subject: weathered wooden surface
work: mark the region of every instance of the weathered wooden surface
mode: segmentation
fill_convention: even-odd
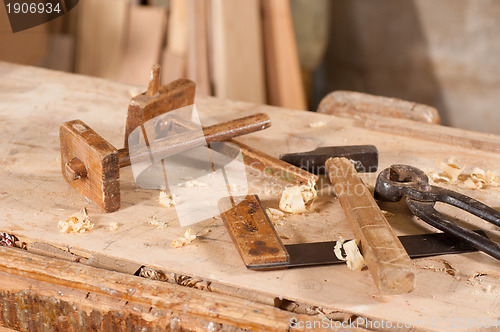
[[[287,331],[292,318],[313,320],[319,320],[303,315],[298,315],[265,305],[250,302],[246,300],[166,283],[160,282],[55,259],[49,259],[17,249],[9,248],[0,248],[1,259],[0,267],[0,324],[23,331],[31,331],[40,329],[68,331],[72,330],[87,331],[115,331],[119,330],[140,331],[161,331],[166,329],[179,330],[215,330],[225,327],[240,328],[259,331]]]
[[[216,216],[191,227],[192,233],[201,235],[192,244],[178,249],[171,247],[171,241],[184,233],[186,229],[179,226],[173,209],[160,207],[157,202],[158,191],[141,189],[135,185],[130,168],[121,169],[120,178],[122,209],[110,214],[104,214],[75,192],[62,178],[58,131],[63,122],[79,118],[115,146],[122,145],[129,99],[129,86],[100,79],[0,63],[0,125],[3,138],[0,143],[0,229],[40,242],[50,242],[73,252],[80,249],[109,255],[172,272],[199,277],[218,285],[234,286],[246,294],[255,294],[308,305],[309,312],[344,312],[387,321],[414,322],[415,326],[441,331],[452,330],[452,319],[473,319],[485,322],[499,317],[500,308],[500,267],[497,261],[480,252],[412,260],[418,273],[416,287],[412,293],[390,297],[379,297],[368,270],[357,272],[349,270],[343,265],[272,271],[250,271],[246,269],[221,220]],[[410,138],[403,138],[365,129],[358,120],[210,98],[197,98],[196,103],[204,126],[257,112],[266,112],[274,123],[269,129],[242,137],[240,141],[275,156],[283,153],[312,150],[321,145],[374,144],[379,148],[379,168],[383,169],[393,163],[406,163],[423,169],[435,167],[435,160],[452,158],[469,168],[479,167],[500,173],[500,155],[482,151]],[[338,201],[332,197],[328,180],[323,179],[319,195],[305,215],[288,216],[283,226],[275,227],[285,244],[335,240],[339,237],[352,238],[353,234]],[[404,203],[382,203],[381,208],[395,214],[387,219],[398,235],[423,233],[430,230],[425,224],[413,220]],[[250,193],[258,194],[264,207],[277,208],[282,185],[249,169]],[[58,222],[84,207],[89,207],[88,211],[96,225],[92,232],[81,234],[61,234],[56,226]],[[467,190],[463,185],[443,185],[478,199],[494,207],[500,207],[500,187],[490,187],[480,191]],[[489,235],[498,241],[499,233],[494,226],[446,206],[438,206],[440,210],[463,220],[472,227],[487,229]],[[168,228],[158,230],[148,223],[153,214],[163,221],[170,221]],[[373,186],[377,174],[360,174],[367,186]],[[326,127],[312,128],[308,124],[324,120]],[[118,230],[112,232],[108,230],[110,222],[118,222]]]
[[[357,239],[361,240],[361,248],[365,261],[378,288],[382,294],[399,294],[411,292],[415,286],[415,273],[409,257],[397,236],[387,221],[372,195],[360,178],[351,162],[346,158],[330,158],[325,165],[336,195],[343,209]]]

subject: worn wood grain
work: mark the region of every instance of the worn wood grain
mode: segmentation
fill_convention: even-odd
[[[349,91],[334,91],[323,98],[318,107],[318,112],[323,113],[351,117],[366,118],[373,115],[394,118],[402,118],[426,123],[439,124],[440,118],[438,110],[433,107],[426,105],[394,98],[383,97],[359,92]]]
[[[438,127],[432,124],[421,123],[417,123],[403,119],[393,119],[375,116],[372,116],[365,119],[364,124],[365,128],[372,130],[414,138],[431,142],[435,142],[452,146],[458,146],[470,149],[487,152],[500,153],[500,138],[496,135],[485,133],[480,133],[458,128],[448,127]]]
[[[347,158],[331,158],[325,163],[329,178],[333,185],[335,193],[340,202],[355,235],[361,242],[363,257],[378,288],[382,294],[399,294],[411,292],[415,286],[415,273],[410,258],[366,186],[359,177],[352,163]]]
[[[56,259],[49,259],[17,249],[0,248],[2,259],[0,263],[0,306],[1,310],[0,323],[5,326],[22,330],[32,330],[49,326],[53,329],[69,330],[76,329],[86,331],[94,330],[113,331],[122,328],[134,330],[163,330],[164,328],[192,330],[210,329],[210,326],[222,326],[264,331],[288,331],[291,319],[295,317],[303,320],[320,321],[312,317],[294,314],[269,306],[249,302],[241,299],[151,280]]]

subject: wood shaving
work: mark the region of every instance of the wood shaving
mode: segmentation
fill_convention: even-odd
[[[173,240],[171,244],[173,248],[179,248],[185,245],[189,245],[195,238],[196,240],[196,235],[192,235],[191,233],[191,229],[187,229],[183,236]]]
[[[114,222],[113,222],[109,224],[109,226],[108,230],[111,231],[116,231],[118,228],[118,223]]]
[[[483,183],[481,182],[477,182],[472,179],[473,178],[468,178],[470,179],[465,180],[464,184],[465,188],[474,190],[478,190],[482,189],[483,185]]]
[[[345,241],[341,236],[340,239],[336,241],[335,247],[334,248],[334,252],[337,258],[340,260],[346,261],[346,258],[343,257],[341,250],[343,245]]]
[[[279,205],[279,207],[282,211],[294,214],[300,214],[306,212],[305,204],[312,200],[317,196],[317,192],[314,186],[301,185],[299,186],[294,186],[286,187],[282,194]]]
[[[349,269],[357,271],[361,271],[361,269],[365,266],[365,262],[363,257],[360,251],[358,246],[359,244],[359,240],[352,240],[343,244],[344,251],[346,252],[346,257],[347,261],[346,262]]]
[[[470,178],[465,181],[464,184],[466,188],[471,189],[479,190],[487,186],[492,186],[496,187],[500,185],[499,180],[495,173],[490,170],[484,170],[480,168],[475,167],[470,174]]]
[[[179,187],[184,187],[188,188],[193,187],[205,187],[209,186],[205,183],[194,179],[193,180],[189,180],[183,183],[179,183],[178,186]]]
[[[180,197],[176,196],[173,194],[169,194],[162,190],[159,195],[158,200],[159,205],[168,208],[175,205],[180,201]]]
[[[91,218],[88,216],[86,208],[82,208],[82,210],[73,214],[69,218],[65,220],[59,220],[58,225],[59,230],[63,233],[82,233],[90,231],[93,229],[94,225],[91,221]]]
[[[461,177],[463,180],[463,184],[465,188],[475,190],[480,190],[489,186],[496,187],[500,186],[500,180],[492,170],[484,170],[475,166],[469,174],[464,174],[464,167],[457,165],[451,158],[447,162],[437,161],[436,162],[441,169],[441,171],[434,170],[425,170],[431,184],[438,182],[456,183]]]
[[[489,170],[487,170],[485,174],[485,179],[487,184],[491,186],[496,186],[494,187],[500,186],[500,181],[493,171]]]
[[[305,204],[303,198],[300,188],[297,186],[286,187],[283,192],[280,200],[279,207],[282,211],[288,212],[294,214],[300,214],[306,212]]]
[[[317,122],[313,122],[309,124],[309,127],[314,128],[322,128],[327,126],[325,125],[327,125],[325,121],[315,121]]]
[[[284,221],[285,213],[277,209],[271,208],[267,208],[266,210],[266,214],[267,214],[270,220],[273,224],[273,225],[280,226],[284,225]]]
[[[455,183],[458,179],[461,174],[462,174],[464,167],[457,165],[453,159],[450,159],[446,162],[439,161],[435,161],[442,170],[444,174],[441,175],[441,177],[445,178],[449,178],[447,182]]]
[[[158,229],[164,229],[168,227],[168,223],[167,222],[161,221],[155,216],[157,215],[153,215],[149,221],[150,225],[151,225],[157,228]]]
[[[341,237],[336,243],[334,248],[334,252],[337,258],[341,260],[346,261],[347,267],[352,270],[359,271],[366,265],[363,257],[360,251],[358,246],[359,244],[359,240],[352,240],[345,242],[345,240]],[[346,257],[343,257],[341,250],[343,248],[346,254]]]
[[[317,196],[317,192],[314,186],[301,185],[299,188],[301,192],[304,203],[307,203],[313,199]]]

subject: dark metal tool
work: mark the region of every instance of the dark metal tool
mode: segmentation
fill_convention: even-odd
[[[337,258],[334,252],[336,241],[294,244],[283,244],[263,208],[257,195],[249,195],[237,205],[232,204],[233,198],[228,197],[222,199],[219,204],[223,221],[244,263],[248,269],[260,270],[338,264],[346,262]],[[411,258],[416,258],[439,255],[477,251],[474,247],[459,240],[454,236],[444,233],[400,236],[399,239]]]
[[[386,169],[379,174],[375,188],[375,198],[381,200],[395,202],[401,200],[402,197],[406,197],[407,204],[412,213],[434,227],[448,233],[495,258],[500,260],[500,246],[496,243],[484,236],[469,230],[459,225],[434,209],[435,202],[441,202],[457,207],[481,218],[497,226],[500,226],[500,213],[492,208],[472,198],[447,189],[435,186],[429,184],[428,179],[424,172],[417,168],[406,165],[393,165]]]
[[[288,163],[308,171],[314,174],[327,174],[325,164],[329,158],[340,157],[344,157],[350,160],[353,164],[357,172],[376,172],[378,167],[378,151],[376,147],[372,145],[355,145],[351,146],[336,146],[320,147],[312,151],[306,152],[284,154],[280,155],[280,159]]]

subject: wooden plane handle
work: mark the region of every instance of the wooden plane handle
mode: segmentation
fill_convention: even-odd
[[[361,241],[361,251],[377,287],[382,294],[401,294],[410,292],[414,289],[415,281],[415,274],[410,258],[369,191],[358,175],[352,163],[347,158],[331,158],[326,161],[327,171],[335,192],[357,239]]]
[[[289,261],[289,256],[282,242],[279,238],[276,232],[263,208],[257,195],[247,195],[242,201],[240,197],[224,197],[219,202],[219,209],[223,221],[233,242],[237,248],[244,263],[249,269],[264,269],[268,267],[276,268],[276,265],[284,264]]]

